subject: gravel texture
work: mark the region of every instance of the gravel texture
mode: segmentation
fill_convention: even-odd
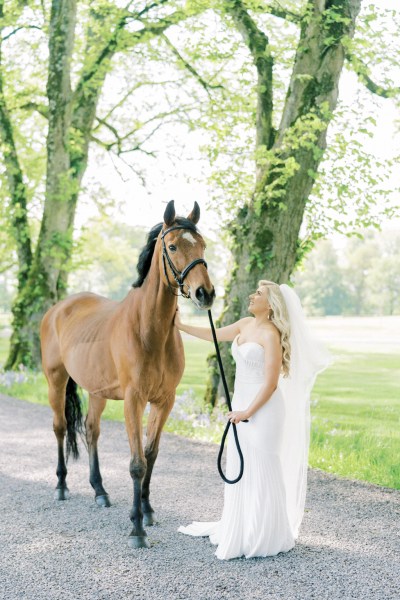
[[[387,600],[400,598],[399,533],[399,491],[336,477],[317,470],[310,470],[306,512],[297,545],[288,553],[262,559],[220,561],[214,555],[214,548],[206,538],[193,538],[177,533],[177,527],[193,520],[218,520],[222,508],[224,487],[215,469],[217,446],[163,433],[160,452],[153,475],[152,498],[159,524],[147,529],[152,547],[148,549],[131,550],[127,543],[130,527],[131,482],[128,470],[129,453],[124,424],[104,421],[100,443],[100,457],[105,485],[114,505],[108,509],[96,507],[89,482],[86,450],[82,447],[82,459],[69,465],[68,483],[71,494],[69,502],[54,502],[53,493],[56,482],[56,444],[52,429],[52,416],[49,408],[0,396],[0,507],[1,511],[0,548],[0,599],[64,599],[219,600],[224,599],[345,600],[354,598]]]

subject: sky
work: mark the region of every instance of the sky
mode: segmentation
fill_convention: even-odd
[[[186,215],[191,211],[195,199],[201,207],[200,230],[207,236],[214,238],[218,236],[219,228],[219,221],[209,201],[209,189],[204,177],[201,182],[204,164],[195,158],[199,155],[198,147],[201,139],[195,132],[190,134],[184,133],[182,141],[186,148],[185,155],[193,154],[194,160],[184,160],[173,168],[171,163],[160,154],[151,171],[151,182],[147,191],[129,169],[119,163],[117,172],[114,160],[109,156],[103,156],[98,160],[90,161],[85,181],[103,187],[109,197],[115,199],[117,205],[110,210],[115,218],[130,225],[150,227],[161,220],[167,202],[173,198],[176,203],[177,214]],[[400,116],[392,101],[380,99],[376,108],[376,99],[371,99],[371,105],[368,109],[375,113],[378,121],[373,138],[366,142],[363,136],[363,144],[379,158],[389,158],[395,154],[400,155],[400,144],[398,138]],[[340,83],[339,95],[341,100],[350,104],[356,101],[358,83],[353,73],[343,73]],[[98,212],[89,198],[83,198],[79,206],[77,221],[78,226],[86,222]],[[383,223],[383,228],[400,229],[400,214],[398,219]],[[396,0],[379,0],[379,4],[387,8],[399,8]],[[343,236],[333,234],[331,236],[340,247],[343,240]],[[395,188],[400,187],[400,177],[388,183]],[[169,133],[167,128],[163,133],[167,141]]]

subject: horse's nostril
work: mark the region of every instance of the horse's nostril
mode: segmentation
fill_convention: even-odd
[[[201,307],[202,306],[211,306],[213,302],[215,296],[215,292],[214,287],[209,293],[204,287],[200,287],[196,289],[195,295]]]
[[[198,289],[197,287],[196,294],[195,292],[196,298],[200,301],[204,301],[205,295],[205,291],[203,287],[199,287]]]

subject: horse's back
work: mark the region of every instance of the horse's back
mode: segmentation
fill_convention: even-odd
[[[104,321],[112,314],[118,304],[117,302],[90,292],[82,292],[70,296],[60,301],[50,308],[44,316],[41,325],[41,334],[42,336],[50,332],[57,335],[57,337],[61,336],[67,332],[71,332],[79,328],[80,330],[92,327],[96,321]]]
[[[41,328],[42,359],[45,372],[55,368],[60,364],[63,364],[71,376],[79,383],[81,369],[87,370],[93,367],[93,362],[98,363],[101,355],[101,363],[109,354],[109,325],[119,303],[106,298],[89,292],[85,292],[70,296],[58,302],[46,313],[42,321]]]

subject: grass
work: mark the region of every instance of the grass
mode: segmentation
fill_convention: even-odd
[[[333,366],[319,377],[312,393],[312,429],[309,462],[311,466],[351,478],[364,480],[389,487],[400,489],[399,449],[400,445],[400,355],[352,353],[340,351]]]
[[[400,354],[351,352],[334,349],[335,361],[331,367],[319,376],[312,393],[312,430],[309,462],[310,466],[343,476],[366,481],[393,488],[400,489],[399,449],[400,445]],[[186,370],[177,392],[177,401],[164,430],[188,437],[219,442],[225,421],[224,410],[218,409],[211,415],[202,402],[207,376],[206,358],[212,346],[200,340],[185,340]],[[42,373],[21,372],[15,375],[3,374],[0,378],[0,391],[9,395],[33,402],[47,404],[47,386]],[[123,403],[109,401],[104,414],[105,419],[123,420]],[[8,342],[0,338],[0,363],[4,362]]]

